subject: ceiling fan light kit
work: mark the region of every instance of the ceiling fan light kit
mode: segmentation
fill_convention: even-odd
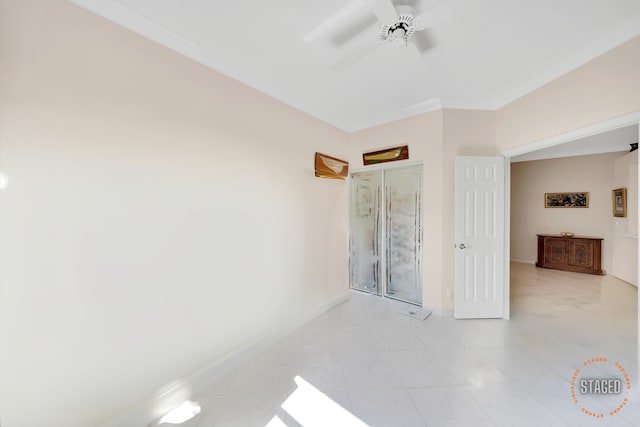
[[[380,35],[382,40],[396,46],[407,46],[409,39],[417,29],[415,25],[414,10],[409,6],[397,6],[396,9],[398,16],[396,21],[392,23],[383,23],[380,30]]]

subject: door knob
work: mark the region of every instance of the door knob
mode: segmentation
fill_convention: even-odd
[[[464,243],[462,243],[458,245],[460,249],[465,249],[466,245],[465,247]]]

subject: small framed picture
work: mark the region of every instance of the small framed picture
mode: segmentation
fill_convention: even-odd
[[[626,188],[621,188],[612,190],[612,194],[613,216],[616,217],[626,217]]]
[[[545,208],[589,208],[589,192],[577,192],[575,193],[545,193]]]
[[[363,153],[363,165],[369,165],[400,160],[404,160],[409,158],[409,154],[408,145],[397,147],[366,153]]]
[[[346,180],[348,173],[348,162],[317,152],[316,151],[314,164],[315,168],[315,177]]]

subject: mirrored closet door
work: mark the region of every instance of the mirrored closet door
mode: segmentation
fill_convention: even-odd
[[[350,286],[355,289],[419,305],[422,303],[422,165],[414,165],[363,172],[356,172],[351,175],[350,253]]]
[[[353,173],[351,177],[350,231],[350,286],[354,289],[379,295],[381,291],[380,282],[380,276],[381,266],[380,262],[381,198],[382,170],[369,172]]]

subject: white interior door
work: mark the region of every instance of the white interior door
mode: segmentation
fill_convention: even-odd
[[[501,157],[457,157],[455,168],[455,269],[454,312],[455,318],[501,318],[506,316],[505,310],[504,287],[505,250],[504,232],[505,228],[505,186],[504,171],[505,159]]]

